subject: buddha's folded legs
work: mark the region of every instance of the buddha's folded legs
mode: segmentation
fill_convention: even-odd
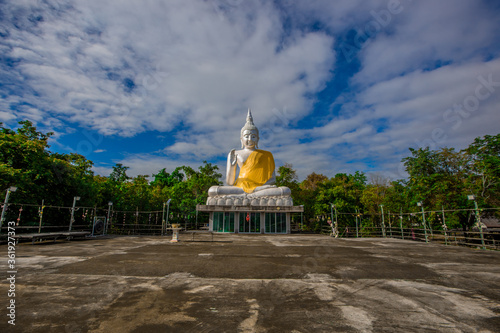
[[[274,186],[264,185],[265,186],[257,187],[253,193],[249,194],[248,193],[248,198],[275,196],[283,197],[284,196],[290,196],[291,194],[291,190],[287,187],[278,187]]]
[[[239,196],[239,195],[250,198],[258,197],[277,196],[291,196],[291,190],[287,187],[277,187],[273,185],[264,185],[256,188],[253,193],[247,195],[241,188],[233,186],[213,186],[209,189],[208,194],[209,197],[226,196]]]
[[[211,197],[226,195],[243,195],[246,193],[241,188],[233,186],[211,186],[208,192],[208,196]]]

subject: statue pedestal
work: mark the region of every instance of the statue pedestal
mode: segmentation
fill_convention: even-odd
[[[290,195],[276,196],[254,196],[245,194],[243,195],[226,195],[214,196],[208,197],[206,205],[209,206],[241,206],[264,207],[293,207],[293,201]]]
[[[268,206],[250,205],[196,205],[197,212],[209,212],[209,230],[213,232],[239,233],[262,234],[287,234],[291,233],[291,229],[290,222],[292,213],[301,213],[305,210],[303,206]]]
[[[180,241],[178,239],[179,231],[183,229],[181,228],[167,228],[167,230],[172,230],[173,234],[172,232],[172,240],[171,238],[170,242],[176,242]]]

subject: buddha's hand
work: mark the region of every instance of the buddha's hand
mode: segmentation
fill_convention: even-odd
[[[232,166],[236,165],[237,161],[237,157],[238,155],[236,154],[235,149],[232,149],[230,152],[229,157],[231,165]]]

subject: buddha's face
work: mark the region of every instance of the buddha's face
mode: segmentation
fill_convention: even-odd
[[[252,149],[256,148],[259,140],[259,137],[257,131],[253,130],[245,130],[241,138],[242,146],[248,149]]]

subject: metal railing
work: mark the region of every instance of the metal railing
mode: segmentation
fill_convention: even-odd
[[[482,234],[484,238],[481,238],[481,232],[477,231],[449,230],[435,230],[427,229],[427,233],[423,228],[403,228],[385,227],[386,233],[385,238],[390,238],[431,243],[438,243],[446,245],[464,246],[494,250],[500,250],[500,230],[483,230]],[[383,238],[383,231],[381,227],[362,227],[359,233],[359,237],[366,238],[374,237],[379,238]],[[350,228],[345,228],[340,231],[340,238],[356,238],[356,232]]]
[[[474,230],[432,230],[428,223],[425,229],[421,224],[413,227],[389,225],[373,227],[359,223],[357,228],[353,226],[340,226],[338,232],[338,238],[351,238],[355,237],[370,238],[395,238],[414,241],[497,250],[500,250],[500,229],[483,229],[482,232]],[[162,235],[162,211],[116,211],[93,207],[76,207],[71,229],[82,231],[90,231],[94,234],[93,226],[96,218],[109,216],[109,220],[104,218],[106,224],[105,231],[98,234],[135,235]],[[16,221],[16,234],[66,231],[70,220],[71,207],[59,207],[13,203],[8,206],[7,213],[8,221]],[[180,223],[185,230],[197,229],[207,223],[208,216],[193,216],[184,219],[177,217],[174,223]],[[319,230],[320,233],[332,235],[332,227],[324,221]],[[295,221],[292,228],[294,232],[301,232],[303,224]],[[5,223],[1,231],[3,237],[8,230]],[[171,218],[167,223],[173,223],[175,219]]]

